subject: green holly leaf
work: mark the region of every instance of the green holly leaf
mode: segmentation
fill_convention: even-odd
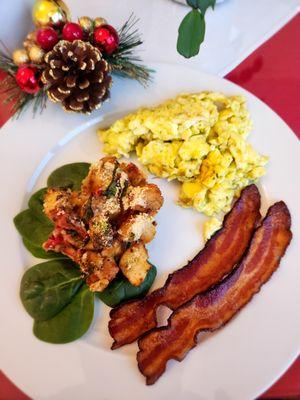
[[[194,9],[188,13],[183,20],[180,25],[178,33],[177,47],[177,51],[186,58],[191,58],[199,53],[200,46],[204,39],[205,33],[205,21],[203,16],[198,10]]]

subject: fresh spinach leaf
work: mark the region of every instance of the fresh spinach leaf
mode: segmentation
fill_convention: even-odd
[[[81,337],[89,328],[93,318],[94,310],[94,295],[85,284],[84,284],[73,298],[71,302],[67,305],[57,314],[52,318],[46,321],[34,321],[33,331],[36,337],[46,342],[58,344],[61,343],[67,343],[75,340]]]
[[[80,271],[76,264],[70,260],[65,259],[63,260],[55,260],[42,263],[36,265],[27,270],[23,276],[20,288],[20,294],[21,300],[27,312],[37,321],[44,321],[53,317],[61,311],[67,304],[71,302],[73,298],[79,290],[83,283]]]
[[[14,220],[15,225],[22,237],[24,245],[31,253],[33,255],[38,258],[48,259],[55,258],[62,258],[63,256],[53,252],[46,252],[42,247],[43,242],[47,239],[54,226],[44,213],[43,208],[43,200],[47,189],[43,188],[38,191],[31,196],[28,203],[29,209],[26,210],[17,215]]]
[[[121,276],[113,280],[110,284],[103,292],[97,293],[97,295],[107,306],[114,307],[123,301],[133,299],[145,295],[149,290],[152,285],[157,273],[156,267],[153,264],[150,270],[149,270],[145,279],[141,285],[137,287],[132,285],[125,277]]]
[[[38,247],[42,247],[42,245],[48,238],[54,227],[54,224],[49,220],[44,220],[43,222],[37,217],[36,213],[31,210],[32,209],[27,209],[18,214],[14,219],[14,223],[16,228],[24,240],[25,239],[30,242],[34,245]]]
[[[67,258],[67,257],[60,253],[58,253],[51,251],[45,251],[42,246],[39,246],[35,245],[29,241],[27,239],[23,238],[23,243],[25,247],[34,257],[42,259],[58,259]]]
[[[73,190],[80,190],[82,181],[87,175],[89,171],[90,163],[80,162],[78,163],[73,163],[62,166],[57,169],[51,173],[48,179],[47,183],[48,187],[54,187],[69,188]]]
[[[33,211],[37,217],[41,220],[41,222],[49,223],[50,222],[51,223],[47,216],[45,214],[43,208],[44,197],[46,193],[47,189],[48,188],[42,188],[33,194],[30,198],[28,202],[29,209]]]

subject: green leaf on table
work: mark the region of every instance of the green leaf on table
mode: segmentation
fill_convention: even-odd
[[[180,24],[177,45],[177,51],[183,56],[187,58],[193,57],[199,53],[200,46],[204,39],[205,33],[205,21],[203,16],[198,10],[194,9],[188,13]]]
[[[28,239],[23,238],[22,240],[25,247],[34,257],[42,259],[60,259],[67,258],[67,257],[60,253],[57,253],[53,251],[45,251],[42,246],[38,246],[34,244],[27,240]]]
[[[110,307],[114,307],[124,301],[140,297],[144,295],[148,292],[152,285],[157,273],[156,268],[153,264],[150,270],[149,270],[145,279],[140,286],[134,286],[122,275],[114,279],[106,289],[102,292],[97,293],[97,295],[104,303]]]
[[[36,337],[46,342],[57,344],[71,342],[81,337],[87,331],[91,324],[94,312],[94,295],[85,284],[84,284],[73,298],[71,302],[67,305],[57,314],[52,318],[46,321],[34,321],[33,331]]]
[[[73,190],[80,190],[83,179],[86,177],[89,171],[90,163],[80,162],[78,163],[73,163],[62,166],[52,172],[48,178],[47,183],[48,187],[52,187],[69,188]]]
[[[38,247],[42,247],[42,245],[48,238],[54,227],[54,224],[50,220],[46,220],[42,222],[37,216],[31,209],[27,209],[18,214],[14,219],[14,223],[16,228],[24,240],[25,239],[29,242]]]
[[[214,9],[216,1],[217,0],[187,0],[187,4],[194,8],[199,8],[203,15],[204,16],[208,8],[211,7]]]
[[[26,271],[21,280],[20,295],[23,305],[31,317],[38,321],[44,321],[52,318],[71,302],[73,298],[79,290],[83,283],[80,271],[76,264],[70,260],[63,259],[45,262],[35,265]]]

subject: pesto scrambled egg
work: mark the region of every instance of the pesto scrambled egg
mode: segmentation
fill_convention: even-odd
[[[242,188],[255,181],[265,173],[264,166],[267,162],[267,157],[258,154],[246,139],[252,128],[252,123],[245,103],[245,99],[241,96],[232,96],[228,97],[220,93],[210,92],[202,92],[195,94],[183,94],[156,107],[150,108],[143,108],[117,121],[108,130],[99,130],[100,137],[104,144],[104,151],[111,155],[128,157],[130,152],[135,151],[141,163],[145,165],[151,173],[169,180],[176,179],[182,183],[179,198],[179,204],[185,207],[193,207],[197,210],[209,216],[214,216],[220,213],[229,211],[233,198],[239,194]],[[208,222],[204,229],[207,238],[219,227],[215,219]]]

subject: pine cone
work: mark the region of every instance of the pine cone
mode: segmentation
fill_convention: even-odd
[[[43,83],[48,86],[47,92],[50,99],[55,102],[61,102],[63,107],[67,111],[72,111],[84,113],[89,113],[101,106],[102,102],[106,100],[109,96],[109,91],[112,81],[109,68],[107,61],[103,59],[100,51],[89,43],[78,40],[71,42],[62,40],[54,46],[53,50],[47,53],[45,57],[46,66],[42,76]]]

